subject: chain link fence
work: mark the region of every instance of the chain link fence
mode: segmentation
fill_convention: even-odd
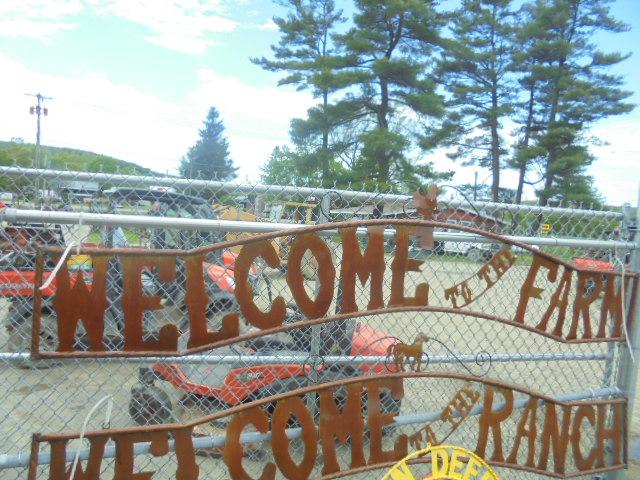
[[[424,344],[429,370],[492,377],[563,400],[620,397],[631,388],[622,381],[627,345],[611,342],[568,344],[491,320],[440,312],[398,312],[309,327],[178,358],[126,358],[31,360],[30,352],[36,250],[42,246],[88,246],[189,249],[266,232],[312,224],[350,220],[418,218],[411,195],[229,183],[158,176],[154,177],[0,167],[0,185],[10,203],[2,212],[0,291],[0,361],[3,390],[0,405],[0,479],[26,478],[31,437],[34,432],[79,431],[92,407],[105,398],[101,408],[88,420],[88,428],[117,427],[188,421],[229,407],[320,382],[379,373],[387,368],[385,354],[389,342],[412,343],[420,333],[432,339]],[[512,237],[574,264],[619,270],[633,262],[635,222],[628,207],[615,211],[584,210],[571,206],[544,207],[472,201],[454,188],[442,188],[435,220],[455,225],[469,226]],[[433,248],[423,249],[419,236],[412,237],[408,255],[423,262],[420,271],[407,274],[405,289],[410,295],[419,283],[428,282],[435,306],[451,306],[441,293],[464,278],[470,278],[503,247],[501,243],[454,229],[436,229]],[[409,379],[401,402],[388,397],[385,408],[397,415],[396,431],[412,434],[428,419],[435,419],[461,386],[460,381],[443,379]],[[144,293],[161,296],[163,308],[145,313],[145,339],[169,322],[185,332],[185,284],[178,267],[176,282],[163,283],[153,271],[143,272],[141,282]],[[233,248],[208,257],[205,266],[211,306],[208,311],[209,328],[219,329],[223,314],[237,308],[234,297],[234,260],[238,250]],[[505,317],[512,315],[533,257],[529,251],[512,249],[518,259],[500,281],[475,300],[475,310]],[[265,312],[278,295],[287,300],[287,321],[302,320],[285,280],[285,261],[280,269],[257,263],[249,275],[255,304]],[[228,478],[221,456],[226,421],[220,421],[198,427],[194,438],[201,478]],[[113,349],[122,344],[121,272],[115,264],[109,271],[105,338]],[[154,478],[175,478],[176,458],[170,455],[156,458],[141,443],[135,462],[136,471],[155,470]],[[268,441],[256,434],[246,436],[244,467],[256,479],[271,454]],[[57,348],[54,295],[43,293],[40,347],[44,352]],[[277,379],[257,389],[225,390],[225,380],[232,371],[246,384],[267,373]],[[478,429],[478,416],[470,416],[450,437],[447,443],[465,445]],[[67,268],[76,275],[92,275],[90,258],[72,249]],[[317,287],[317,264],[311,256],[302,259],[306,289],[312,294]],[[322,237],[331,250],[335,265],[340,265],[342,250],[337,232],[326,231]],[[290,431],[292,456],[299,462],[304,452],[294,423]],[[284,236],[272,242],[281,259],[286,260],[293,236]],[[114,466],[114,449],[108,447],[102,465],[103,476],[110,479]],[[385,263],[392,264],[396,238],[390,230],[385,237]],[[369,285],[356,284],[356,303],[364,310],[369,298]],[[530,479],[543,477],[532,473],[500,469],[501,478]],[[49,452],[41,449],[37,478],[48,478]],[[87,444],[75,441],[68,446],[72,461],[77,449],[81,460],[88,458]],[[548,287],[542,302],[532,306],[531,315],[541,317],[553,289]],[[513,438],[517,428],[515,419],[505,426],[505,438]],[[338,449],[343,467],[349,463],[349,448]],[[383,292],[386,304],[390,291],[389,279],[385,275]],[[382,476],[380,471],[354,475],[350,478]],[[53,270],[56,258],[47,258],[45,272]],[[490,354],[491,362],[479,362],[478,352]],[[339,312],[341,299],[338,293],[331,312]],[[89,341],[79,333],[77,349]],[[595,313],[601,308],[601,299],[590,305]],[[243,321],[242,332],[251,332],[252,326]],[[306,399],[317,416],[313,398]],[[592,440],[583,437],[586,452]],[[366,231],[359,238],[364,248]]]

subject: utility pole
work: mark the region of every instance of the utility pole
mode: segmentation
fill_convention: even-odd
[[[35,94],[25,94],[37,99],[37,104],[31,106],[29,110],[31,115],[36,115],[37,119],[36,139],[36,143],[34,155],[34,168],[40,168],[40,158],[41,136],[41,119],[42,115],[47,116],[48,114],[48,110],[45,106],[45,100],[49,100],[53,98],[45,96],[40,93]],[[42,201],[39,182],[36,177],[35,186],[35,201],[38,203]]]
[[[30,107],[30,115],[36,115],[37,119],[36,140],[36,144],[34,162],[34,168],[40,168],[39,162],[40,156],[41,134],[41,115],[48,116],[48,108],[45,107],[45,100],[49,100],[53,97],[48,97],[38,93],[36,94],[25,94],[37,99],[37,104]]]

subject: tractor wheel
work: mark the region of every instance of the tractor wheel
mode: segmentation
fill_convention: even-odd
[[[147,425],[169,423],[172,416],[172,405],[169,396],[159,388],[153,385],[135,385],[131,391],[131,398],[129,404],[129,413],[134,422],[139,425]]]

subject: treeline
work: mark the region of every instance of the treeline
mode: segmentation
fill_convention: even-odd
[[[66,148],[48,147],[42,146],[40,154],[40,168],[46,168],[58,170],[113,173],[137,175],[160,175],[151,170],[130,162],[123,161],[108,156],[80,150]],[[17,166],[27,168],[35,168],[36,153],[34,144],[28,144],[0,141],[0,166]],[[0,191],[6,191],[18,193],[28,190],[32,192],[35,187],[34,177],[19,176],[17,177],[0,175]]]
[[[40,168],[48,168],[58,170],[113,173],[140,175],[159,175],[147,168],[108,156],[81,150],[55,147],[42,147]],[[35,145],[0,141],[0,166],[16,166],[28,168],[34,168],[35,150]]]
[[[354,0],[354,15],[348,19],[332,0],[277,0],[289,10],[285,17],[273,18],[281,33],[279,43],[272,46],[273,57],[251,60],[269,71],[285,72],[279,84],[309,90],[318,101],[302,118],[291,121],[291,147],[276,147],[263,171],[263,180],[270,183],[338,186],[399,191],[413,190],[420,184],[452,178],[453,172],[438,172],[425,155],[437,148],[446,148],[449,156],[467,165],[476,165],[491,171],[491,198],[497,202],[503,189],[501,174],[506,168],[517,170],[519,179],[513,200],[520,203],[525,185],[534,186],[542,206],[552,200],[592,202],[599,196],[585,170],[595,159],[589,151],[589,128],[599,119],[628,112],[633,108],[626,100],[632,93],[623,89],[623,79],[611,70],[628,55],[601,51],[593,41],[598,32],[619,33],[629,28],[610,14],[610,0],[462,0],[452,12],[439,9],[435,0]]]

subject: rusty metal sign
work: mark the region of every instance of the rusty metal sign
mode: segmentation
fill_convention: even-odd
[[[91,269],[72,271],[64,260],[56,276],[44,267],[61,258],[62,249],[43,249],[38,252],[31,354],[37,358],[140,356],[183,356],[279,333],[356,318],[403,312],[441,313],[497,322],[565,343],[625,341],[624,321],[632,316],[638,285],[638,273],[589,270],[499,235],[469,227],[426,220],[395,219],[325,224],[255,236],[189,250],[83,249]],[[116,480],[153,477],[154,471],[139,472],[134,462],[135,445],[146,444],[152,457],[173,457],[177,465],[174,476],[182,480],[199,479],[198,448],[193,444],[201,425],[223,420],[227,423],[221,457],[231,479],[250,479],[243,437],[248,431],[262,436],[271,459],[261,463],[258,478],[306,479],[319,470],[325,480],[396,465],[412,451],[442,445],[465,424],[464,447],[493,466],[517,469],[562,478],[620,469],[627,465],[626,398],[591,401],[561,401],[528,389],[483,377],[487,372],[470,370],[445,344],[423,329],[414,338],[385,337],[386,373],[379,365],[366,371],[376,374],[321,383],[244,403],[188,422],[76,433],[37,434],[33,437],[30,475],[34,480],[38,472],[37,453],[43,442],[51,451],[50,480],[69,479],[72,439],[85,438],[91,443],[88,458],[76,466],[74,479],[98,478],[106,467]],[[473,242],[485,242],[485,262],[459,270],[460,277],[439,282],[428,261],[411,257],[412,236],[433,247],[433,230],[461,231]],[[383,398],[398,406],[404,397],[405,382],[459,382],[451,396],[436,406],[436,417],[418,421],[397,409],[388,410]],[[207,275],[218,271],[213,258],[221,263],[232,247],[236,250],[228,308],[213,328]],[[258,263],[268,269],[286,269],[286,290],[261,305],[254,296],[252,279]],[[181,324],[164,323],[149,331],[147,318],[166,306],[164,293],[178,284],[184,287]],[[467,370],[468,374],[429,371],[428,345],[439,344]],[[39,342],[42,324],[41,305],[46,295],[56,317],[54,349],[47,349]],[[486,293],[493,289],[510,296],[509,309],[487,311]],[[116,303],[121,314],[120,341],[111,342],[106,322]],[[319,354],[292,368],[314,374],[324,358]],[[420,213],[427,216],[437,208],[434,193],[420,199]],[[302,455],[294,455],[289,447],[292,422],[304,449]],[[491,355],[483,350],[475,356],[477,367],[491,366]],[[289,238],[285,260],[274,247],[274,239]],[[423,388],[425,404],[436,399],[429,391],[444,393],[444,388]],[[434,453],[409,459],[418,463],[440,461]],[[312,263],[316,289],[307,288],[308,264]],[[105,467],[106,449],[115,447],[115,461]],[[286,315],[291,304],[300,314],[291,322]],[[394,252],[385,252],[385,238],[395,241]],[[109,289],[119,283],[121,293],[115,300]],[[366,232],[365,247],[358,240],[359,228]],[[348,449],[349,455],[337,454],[337,446]],[[257,367],[244,375],[261,375]],[[431,465],[445,475],[443,464]]]
[[[385,394],[401,401],[404,395],[405,382],[451,380],[462,382],[462,386],[451,402],[444,406],[440,421],[454,429],[462,421],[468,422],[474,417],[475,435],[465,435],[465,444],[460,445],[495,467],[501,466],[562,478],[608,471],[625,467],[627,460],[627,445],[625,433],[627,399],[613,399],[590,402],[565,402],[506,383],[459,374],[428,372],[401,372],[373,377],[351,378],[298,389],[238,406],[182,424],[170,424],[83,432],[90,445],[88,460],[77,465],[75,478],[98,478],[104,467],[105,446],[112,441],[115,446],[114,479],[151,478],[155,471],[138,472],[134,464],[134,445],[149,442],[150,454],[155,457],[173,456],[177,463],[175,478],[193,480],[200,478],[192,436],[194,427],[223,418],[229,418],[222,457],[230,479],[253,479],[245,469],[242,435],[249,428],[268,435],[273,460],[262,464],[260,479],[275,479],[278,472],[287,479],[303,480],[310,478],[313,471],[321,466],[323,478],[338,478],[352,473],[391,467],[408,455],[411,446],[415,446],[415,435],[408,435],[398,428],[389,433],[389,427],[398,424],[398,413],[385,410],[381,399]],[[38,469],[36,459],[41,443],[49,444],[51,455],[49,474],[50,480],[68,480],[72,453],[68,444],[82,433],[34,434],[30,478],[35,479]],[[294,417],[305,450],[301,459],[291,455],[288,430]],[[310,396],[318,399],[319,419],[317,423],[305,399]],[[339,461],[336,452],[338,443],[350,450],[350,460]],[[437,439],[431,424],[429,442],[438,446],[447,436]],[[515,435],[507,435],[505,425],[516,423]],[[382,438],[392,434],[392,441]]]
[[[638,274],[588,270],[502,236],[469,227],[424,220],[399,220],[395,219],[337,223],[305,227],[294,231],[276,232],[191,250],[87,249],[82,251],[91,261],[91,275],[74,273],[63,264],[55,280],[53,305],[57,324],[57,345],[55,350],[42,350],[40,343],[42,292],[39,287],[51,272],[44,272],[45,257],[60,257],[61,249],[44,249],[39,252],[36,277],[32,355],[40,358],[184,355],[279,332],[352,318],[406,311],[437,312],[487,319],[528,330],[564,343],[624,341],[623,318],[633,318],[629,312],[625,317],[621,286],[622,281],[632,306],[637,292]],[[503,247],[487,251],[489,259],[469,276],[441,289],[420,280],[413,292],[407,292],[405,281],[409,275],[426,275],[430,262],[409,257],[410,237],[426,228],[448,229],[484,237]],[[240,246],[240,251],[235,261],[233,294],[236,310],[225,314],[218,330],[210,330],[207,321],[207,310],[210,303],[204,275],[209,255],[222,255],[228,248]],[[166,289],[180,281],[186,286],[184,305],[189,337],[186,349],[178,349],[179,325],[165,324],[152,333],[144,332],[143,319],[148,313],[164,308],[162,295],[146,293],[142,279],[143,274],[150,271]],[[254,302],[249,276],[257,261],[277,270],[283,264],[271,241],[282,236],[294,236],[286,262],[286,281],[290,300],[278,295],[264,312]],[[110,306],[107,278],[114,264],[118,265],[117,274],[122,282],[121,308],[123,315],[120,345],[105,342],[105,314]],[[523,280],[514,275],[510,280],[510,293],[517,292],[516,309],[500,316],[474,307],[488,290],[499,286],[516,266],[526,273]],[[317,290],[313,296],[305,288],[304,260],[313,257],[316,266]],[[334,258],[326,241],[318,233],[327,230],[336,231],[342,247],[340,259]],[[298,322],[284,323],[286,305],[293,302],[305,318]],[[356,299],[356,281],[369,285],[368,305],[358,305]],[[396,250],[388,265],[384,249],[384,237],[392,229]],[[342,287],[340,311],[332,315],[329,311],[335,300],[338,284]],[[366,247],[362,251],[355,228],[366,228],[368,232]],[[88,337],[88,346],[79,349],[76,337],[80,326]],[[241,318],[257,331],[240,334]],[[519,265],[516,250],[526,255],[527,261]],[[391,285],[388,295],[382,293],[387,282]],[[596,312],[593,307],[601,300]]]

